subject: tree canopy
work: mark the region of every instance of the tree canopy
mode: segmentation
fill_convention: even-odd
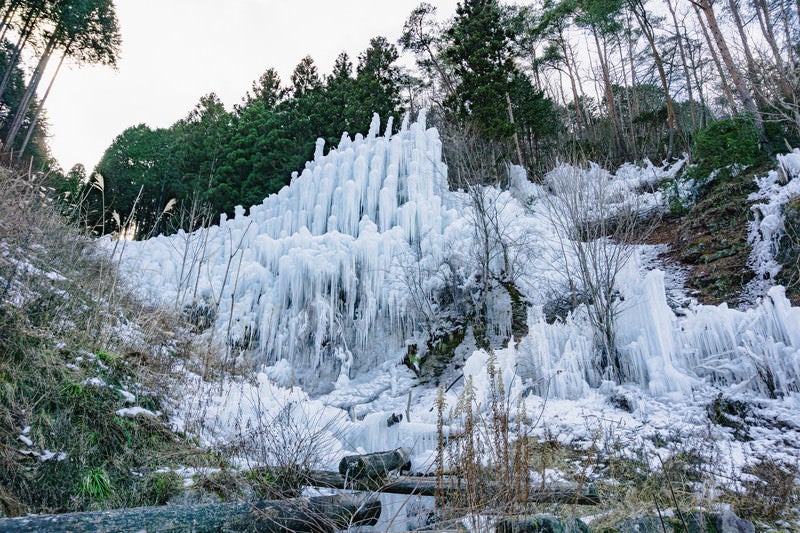
[[[312,158],[317,138],[323,138],[330,147],[338,142],[344,129],[354,132],[367,130],[374,112],[385,118],[401,114],[401,72],[396,64],[399,54],[396,46],[377,36],[359,57],[355,72],[348,54],[340,54],[330,75],[322,77],[311,56],[303,57],[293,72],[288,86],[284,86],[275,70],[269,67],[253,84],[241,103],[229,112],[214,93],[205,96],[185,118],[164,129],[152,129],[142,124],[129,128],[115,139],[95,169],[103,177],[104,189],[92,188],[93,205],[106,205],[94,213],[108,221],[135,219],[137,237],[184,228],[191,229],[224,213],[232,214],[236,205],[248,207],[262,202],[265,197],[288,184],[293,171],[301,170],[304,163]],[[110,231],[119,230],[114,224],[102,224],[96,219],[90,225]],[[200,204],[207,217],[188,217],[182,215],[197,209]],[[175,207],[168,213],[163,212],[173,199]]]

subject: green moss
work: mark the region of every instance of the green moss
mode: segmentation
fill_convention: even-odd
[[[423,381],[429,381],[438,378],[453,359],[457,347],[462,343],[467,330],[463,327],[456,327],[456,328],[429,340],[427,347],[428,351],[419,364],[419,375]]]

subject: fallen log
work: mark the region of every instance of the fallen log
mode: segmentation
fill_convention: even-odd
[[[401,476],[379,479],[348,479],[345,487],[345,477],[335,472],[325,471],[311,471],[305,480],[308,486],[331,488],[344,488],[368,491],[412,495],[437,496],[437,479],[433,477]],[[595,487],[590,484],[564,483],[553,483],[544,488],[532,487],[528,489],[527,501],[533,503],[552,503],[590,505],[599,505],[599,498]],[[446,495],[466,491],[464,482],[453,476],[443,476],[441,489]],[[498,493],[508,488],[496,482],[486,480],[481,488],[487,492]]]
[[[359,525],[376,525],[381,512],[381,505],[378,499],[355,494],[251,502],[241,502],[180,506],[162,506],[131,508],[105,511],[70,513],[50,515],[33,515],[17,518],[0,519],[0,531],[12,533],[35,531],[61,532],[76,531],[113,531],[120,532],[191,531],[195,533],[226,531],[246,531],[270,533],[307,532],[331,532]]]
[[[398,448],[392,451],[382,452],[342,457],[338,469],[340,474],[348,479],[360,480],[367,479],[383,479],[391,472],[395,470],[400,470],[408,461],[411,454],[410,450],[406,448]]]

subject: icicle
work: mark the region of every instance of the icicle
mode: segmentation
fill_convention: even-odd
[[[371,121],[367,137],[367,141],[373,141],[378,136],[380,127],[380,118],[378,113],[374,113]]]
[[[314,154],[314,159],[313,157],[314,162],[319,162],[322,160],[325,141],[323,138],[318,138],[316,142]]]

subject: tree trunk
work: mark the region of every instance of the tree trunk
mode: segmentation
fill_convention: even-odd
[[[54,31],[46,46],[44,51],[39,61],[21,101],[4,143],[7,150],[12,149],[14,141],[24,122],[28,109],[48,63],[56,44],[56,32]]]
[[[751,93],[759,110],[763,110],[767,108],[766,100],[763,94],[758,89],[759,84],[758,77],[758,70],[749,44],[749,40],[742,21],[738,6],[735,0],[728,0],[729,7],[732,15],[741,41],[747,67],[749,85],[752,89]]]
[[[635,68],[631,64],[631,83],[628,82],[628,75],[626,67],[626,55],[623,49],[621,38],[617,40],[617,45],[622,73],[623,81],[623,87],[627,86],[631,89],[623,91],[627,106],[627,123],[622,117],[623,123],[626,123],[629,130],[627,137],[630,141],[632,152],[633,159],[639,159],[639,149],[634,122],[634,117],[639,114],[634,112],[634,100],[637,98],[635,85],[632,80],[633,80]],[[629,49],[631,45],[631,38],[630,27],[629,25],[627,33]]]
[[[44,94],[38,103],[36,111],[27,130],[25,138],[18,152],[18,157],[21,158],[27,147],[31,139],[44,107],[46,101],[54,84],[54,82],[69,52],[69,45],[63,53],[60,59],[56,69],[50,81]]]
[[[668,122],[670,131],[669,136],[669,144],[667,152],[667,159],[672,156],[674,148],[674,139],[675,133],[682,133],[674,106],[674,103],[669,93],[669,87],[661,55],[656,45],[654,31],[649,21],[644,7],[641,0],[634,0],[631,4],[632,11],[651,49],[651,52],[656,66],[664,93],[667,110]]]
[[[366,479],[384,479],[392,471],[401,469],[407,462],[411,454],[410,450],[405,448],[398,448],[392,451],[350,456],[346,456],[342,458],[339,464],[339,473],[349,479],[361,480]]]
[[[576,111],[576,115],[578,122],[579,131],[584,129],[585,126],[588,131],[588,126],[584,122],[583,110],[581,105],[578,91],[576,86],[575,75],[573,71],[572,63],[565,39],[564,40],[563,31],[559,36],[559,41],[563,53],[571,88],[573,95],[573,99]]]
[[[435,496],[439,494],[455,494],[468,490],[463,480],[455,476],[444,475],[439,477],[433,476],[400,476],[386,479],[379,484],[356,480],[354,488],[385,493],[427,496]],[[589,484],[564,483],[553,483],[548,486],[539,488],[529,488],[525,497],[526,501],[532,503],[555,503],[589,505],[598,505],[600,500],[595,487]],[[344,476],[335,472],[321,471],[312,471],[306,481],[307,486],[328,488],[353,489],[353,484],[348,478],[346,486]],[[511,488],[495,481],[484,481],[484,489],[489,492],[509,491]]]
[[[713,60],[718,71],[723,90],[733,113],[738,113],[738,107],[729,84],[728,84],[726,75],[721,62],[717,53],[716,48],[709,34],[698,5],[694,2],[690,2],[693,7],[703,34],[706,41]]]
[[[798,65],[794,53],[794,48],[792,45],[792,40],[791,31],[795,23],[792,22],[791,17],[791,10],[787,10],[784,0],[780,0],[779,3],[781,11],[781,15],[783,20],[783,28],[784,36],[788,53],[789,64],[796,69]],[[798,0],[797,11],[797,16],[800,20],[800,0]]]
[[[9,58],[3,78],[0,84],[0,99],[4,95],[10,81],[14,68],[18,61],[22,50],[27,43],[27,41],[32,33],[33,28],[38,17],[34,15],[28,18],[19,36],[15,47],[11,57]]]
[[[524,168],[524,161],[520,144],[519,137],[514,117],[510,95],[507,91],[506,93],[506,97],[508,112],[510,123],[514,128],[513,138],[515,143],[516,150],[518,159],[518,164]]]
[[[698,130],[698,122],[697,118],[691,78],[689,73],[689,69],[686,52],[683,43],[683,36],[680,30],[674,6],[672,4],[672,0],[666,0],[667,6],[670,12],[675,30],[676,40],[683,70],[689,101],[690,109],[690,113],[692,121],[692,130]]]
[[[762,116],[753,95],[735,64],[732,56],[719,26],[712,6],[708,0],[700,0],[700,7],[705,15],[710,30],[719,50],[721,57],[747,111],[753,115],[755,125],[762,134],[764,134],[764,125]]]
[[[34,531],[63,532],[76,531],[113,531],[122,532],[157,531],[191,531],[196,533],[224,531],[289,532],[331,532],[359,525],[376,525],[381,512],[380,501],[353,494],[247,503],[243,502],[208,504],[192,506],[166,506],[131,508],[106,511],[71,513],[56,515],[37,515],[8,519],[0,519],[0,531],[11,533]]]
[[[597,30],[592,28],[592,32],[597,50],[601,68],[604,88],[604,94],[609,115],[611,121],[615,131],[616,143],[619,154],[623,159],[627,157],[627,147],[624,139],[624,135],[616,109],[610,77],[610,73],[604,46],[601,45]]]
[[[0,42],[4,41],[5,37],[8,27],[8,25],[16,11],[20,0],[16,0],[8,7],[6,9],[2,19],[0,22]]]
[[[758,18],[761,29],[773,55],[777,71],[779,85],[782,98],[787,99],[792,98],[793,92],[791,87],[786,77],[787,72],[775,35],[773,26],[765,0],[753,0],[753,4]]]

